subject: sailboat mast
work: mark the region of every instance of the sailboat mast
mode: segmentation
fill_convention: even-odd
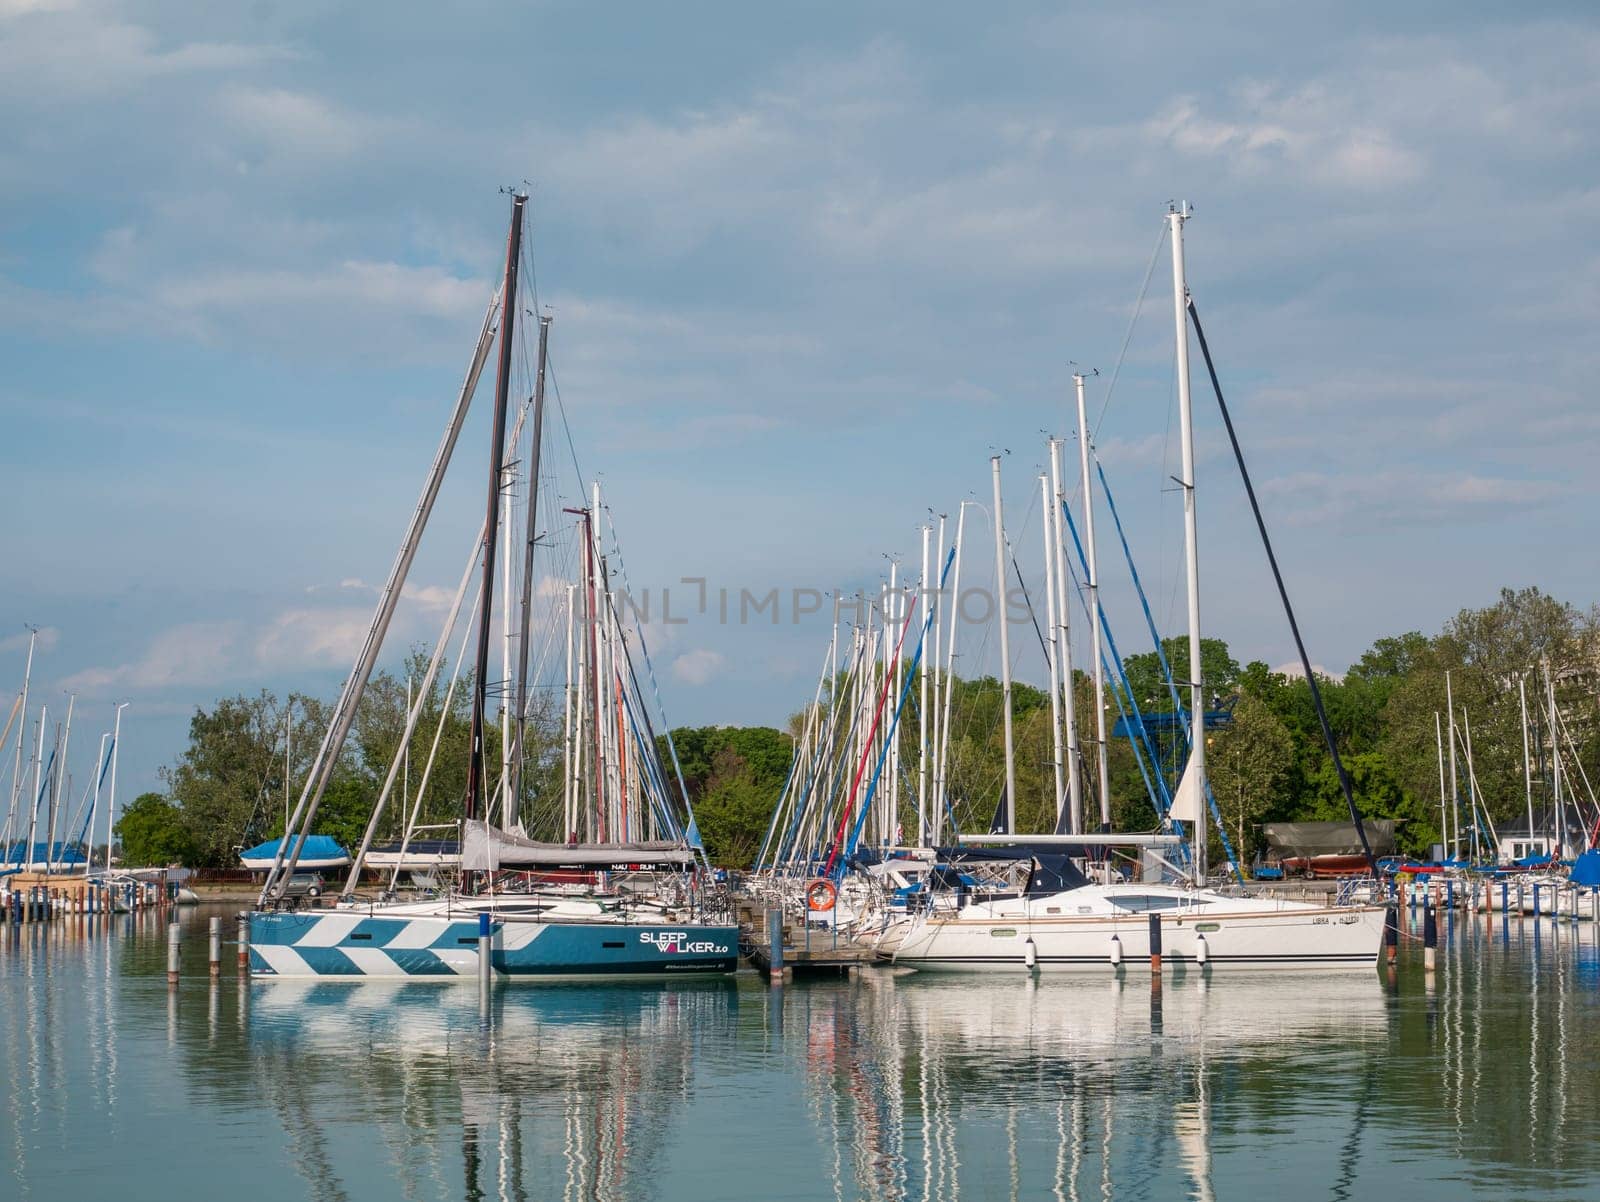
[[[563,819],[561,835],[562,841],[570,841],[575,832],[573,709],[574,603],[575,586],[569,583],[566,587],[566,616],[565,683],[563,695]]]
[[[1554,813],[1555,853],[1557,860],[1565,857],[1565,820],[1561,779],[1561,750],[1559,744],[1559,723],[1554,682],[1554,676],[1547,661],[1544,666],[1546,680],[1549,718],[1548,727],[1550,732]]]
[[[488,661],[494,593],[495,555],[497,551],[500,503],[506,436],[506,420],[517,307],[517,284],[525,194],[513,194],[513,207],[504,277],[499,356],[494,411],[492,419],[490,468],[485,523],[483,573],[479,609],[470,733],[470,755],[463,815],[469,820],[477,817],[481,809],[487,820],[484,774],[485,736],[484,725]]]
[[[1447,710],[1450,720],[1448,725],[1449,807],[1453,828],[1449,851],[1451,860],[1458,858],[1460,829],[1458,771],[1455,740],[1456,732],[1451,673],[1447,670],[1445,674],[1447,697]]]
[[[1065,503],[1061,440],[1054,440],[1050,448],[1050,465],[1053,499],[1049,514],[1053,533],[1053,554],[1059,617],[1058,655],[1063,696],[1063,714],[1069,823],[1067,829],[1071,834],[1083,831],[1083,805],[1077,725],[1075,684],[1071,642],[1070,595],[1062,507]]]
[[[87,834],[85,852],[85,877],[92,873],[94,853],[93,846],[97,825],[101,786],[108,763],[108,742],[112,736],[107,732],[102,734],[98,750],[93,779],[93,793],[90,811],[86,828]]]
[[[549,327],[552,319],[548,314],[539,316],[539,336],[534,395],[534,409],[527,479],[528,498],[521,596],[520,631],[515,695],[516,699],[514,749],[512,763],[513,787],[510,796],[508,826],[516,826],[522,801],[527,717],[527,678],[533,594],[534,553],[537,535],[537,510]]]
[[[43,745],[47,722],[48,706],[41,706],[41,714],[38,725],[37,748],[34,766],[34,788],[30,797],[28,835],[22,854],[21,866],[23,871],[32,871],[31,866],[37,832],[38,804],[43,794],[43,768],[44,764]]]
[[[47,875],[53,871],[56,859],[56,837],[58,820],[61,816],[61,796],[64,782],[67,776],[66,767],[75,701],[75,694],[70,694],[64,734],[60,740],[56,763],[55,779],[50,808],[50,817],[47,838],[46,869]]]
[[[1529,723],[1525,682],[1525,674],[1519,674],[1519,697],[1521,713],[1526,805],[1527,809],[1527,828],[1529,839],[1528,849],[1530,853],[1534,830],[1532,774],[1529,738]]]
[[[1045,583],[1047,628],[1045,643],[1050,689],[1051,743],[1056,829],[1060,830],[1060,821],[1065,802],[1063,749],[1060,715],[1060,677],[1058,661],[1058,632],[1054,543],[1057,530],[1053,521],[1053,500],[1048,476],[1042,473],[1039,477],[1042,505],[1042,531]],[[1055,452],[1055,438],[1049,438],[1048,452],[1052,457]]]
[[[106,852],[106,869],[109,874],[111,866],[111,850],[116,810],[116,793],[118,758],[120,747],[120,726],[122,710],[128,707],[129,703],[119,703],[116,708],[114,718],[114,726],[112,734],[109,789]]]
[[[1101,814],[1102,832],[1111,830],[1102,617],[1098,591],[1098,567],[1094,517],[1094,496],[1090,475],[1090,443],[1086,412],[1085,375],[1074,372],[1074,379],[1085,524],[1085,536],[1088,567],[1088,598],[1091,622],[1092,660],[1095,709],[1097,782]]]
[[[916,847],[926,846],[929,720],[928,710],[929,661],[925,659],[918,664],[919,678],[918,715],[919,719],[917,817]],[[937,598],[931,588],[929,576],[931,525],[925,523],[922,528],[922,563],[921,588],[927,612],[936,613]]]
[[[1448,855],[1449,829],[1443,736],[1442,729],[1442,718],[1437,710],[1435,714],[1436,728],[1436,741],[1440,787],[1441,837],[1440,843],[1442,855]]]
[[[965,512],[969,502],[963,500],[959,505],[954,541],[953,576],[949,595],[952,602],[945,662],[941,674],[943,696],[940,706],[940,730],[937,753],[935,800],[938,816],[934,826],[935,833],[943,827],[948,785],[948,759],[954,679],[953,664],[958,625],[961,617],[961,575]],[[937,836],[932,841],[938,843]]]
[[[999,621],[1005,768],[1005,809],[1006,833],[1016,833],[1016,794],[1013,738],[1012,691],[1008,628],[1006,608],[1005,538],[1002,505],[1000,456],[991,457],[993,484],[993,515],[995,535],[996,584],[996,601]]]
[[[1169,212],[1173,274],[1177,378],[1180,424],[1181,458],[1186,562],[1190,692],[1192,729],[1189,768],[1193,773],[1197,799],[1193,836],[1196,881],[1205,880],[1207,829],[1203,799],[1205,792],[1205,704],[1202,670],[1194,443],[1187,319],[1187,293],[1182,229],[1189,213],[1186,203]]]
[[[13,775],[12,792],[6,830],[6,838],[9,843],[13,820],[17,817],[20,799],[25,791],[23,784],[23,754],[28,698],[31,680],[31,666],[38,632],[37,628],[29,627],[30,636],[20,703]]]

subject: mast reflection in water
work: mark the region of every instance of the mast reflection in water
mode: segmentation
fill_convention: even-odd
[[[1595,1197],[1600,1157],[1600,1083],[1592,1061],[1600,1040],[1600,935],[1591,924],[1459,919],[1446,930],[1441,972],[1430,983],[1408,944],[1397,975],[1251,980],[1174,972],[1154,991],[1146,978],[949,980],[869,973],[856,982],[772,988],[756,980],[499,988],[482,1014],[471,993],[407,983],[209,982],[203,973],[206,912],[187,916],[186,975],[175,994],[164,985],[164,929],[156,913],[8,928],[0,936],[0,1068],[7,1081],[1,1197],[167,1199],[177,1193],[329,1199],[1000,1199],[1225,1198],[1291,1190],[1310,1197]]]

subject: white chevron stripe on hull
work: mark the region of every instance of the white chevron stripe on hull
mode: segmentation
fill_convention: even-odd
[[[365,911],[258,913],[251,917],[251,974],[266,978],[453,980],[476,977],[479,965],[479,915],[456,911],[432,916]],[[727,973],[737,968],[738,930],[734,926],[685,923],[538,921],[512,915],[492,918],[489,930],[495,976],[564,979],[651,975],[676,976]]]

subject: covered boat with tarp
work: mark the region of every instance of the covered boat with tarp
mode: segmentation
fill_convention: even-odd
[[[60,841],[52,843],[34,842],[30,850],[24,841],[18,841],[7,846],[0,864],[0,875],[22,872],[50,872],[75,871],[86,867],[86,858],[79,844]]]
[[[330,836],[313,834],[305,837],[296,860],[297,869],[309,871],[342,867],[352,862],[348,851]],[[278,856],[281,839],[273,839],[241,852],[240,859],[244,866],[254,871],[271,871]]]
[[[1362,845],[1360,832],[1354,823],[1346,821],[1269,822],[1262,829],[1267,848],[1266,862],[1290,874],[1298,873],[1321,878],[1355,875],[1368,871],[1370,866]],[[1374,857],[1393,855],[1396,849],[1395,820],[1366,818],[1363,823]]]

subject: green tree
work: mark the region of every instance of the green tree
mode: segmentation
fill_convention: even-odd
[[[123,811],[115,826],[115,833],[121,845],[121,861],[128,866],[164,866],[172,864],[189,864],[194,862],[195,848],[188,825],[180,808],[160,793],[147,792],[136,797]]]
[[[1206,760],[1214,797],[1241,859],[1247,863],[1252,859],[1256,840],[1255,826],[1278,806],[1293,764],[1294,749],[1288,730],[1263,700],[1245,693],[1235,707],[1230,724],[1213,735]]]
[[[695,807],[708,858],[719,865],[743,868],[752,866],[769,824],[776,796],[770,781],[764,782],[749,761],[731,746],[725,744],[714,752],[711,765]]]

